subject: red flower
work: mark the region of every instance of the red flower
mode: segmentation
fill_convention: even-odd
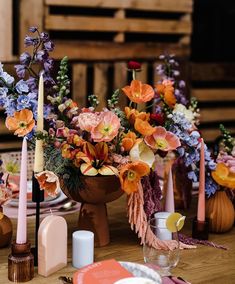
[[[128,69],[131,70],[140,70],[141,68],[141,64],[139,62],[133,61],[129,61],[128,64]]]
[[[159,114],[158,114],[154,113],[156,114],[151,114],[150,117],[157,125],[163,126],[164,122],[164,119],[163,115]]]

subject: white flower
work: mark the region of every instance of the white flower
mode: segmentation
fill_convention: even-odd
[[[195,117],[194,118],[194,113],[190,110],[185,107],[184,105],[180,104],[176,104],[174,108],[173,113],[182,113],[189,122],[193,122]]]
[[[131,161],[135,162],[136,161],[140,161],[144,162],[149,165],[150,169],[151,168],[155,160],[155,157],[153,151],[145,144],[143,140],[138,139],[137,141],[132,148],[129,153]]]

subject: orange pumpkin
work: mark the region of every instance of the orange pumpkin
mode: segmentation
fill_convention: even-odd
[[[217,191],[213,197],[209,198],[206,202],[206,217],[210,219],[210,228],[211,232],[220,233],[221,233],[225,232],[229,230],[233,227],[235,212],[234,214],[234,209],[233,205],[231,201],[228,197],[225,191]]]

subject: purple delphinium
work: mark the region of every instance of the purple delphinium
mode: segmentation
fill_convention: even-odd
[[[31,55],[27,52],[25,52],[20,55],[20,60],[21,64],[28,66],[31,60]]]
[[[18,81],[15,87],[16,90],[18,94],[27,93],[29,92],[29,88],[26,81],[22,80]]]
[[[15,65],[14,67],[16,70],[17,76],[20,78],[24,78],[25,77],[26,67],[26,66],[18,64],[19,65]]]
[[[29,28],[29,31],[33,33],[35,33],[38,29],[39,28],[33,26]]]
[[[44,46],[45,50],[49,51],[50,52],[54,50],[54,43],[50,40],[48,40],[48,41],[44,43]]]
[[[39,44],[39,40],[38,38],[34,38],[27,35],[24,40],[24,43],[26,47],[33,46],[37,46]]]

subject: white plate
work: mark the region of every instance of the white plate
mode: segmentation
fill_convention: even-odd
[[[127,262],[119,261],[119,262],[121,265],[122,266],[130,272],[136,277],[141,277],[150,279],[154,281],[154,283],[159,284],[163,283],[162,282],[160,275],[155,271],[152,269],[147,267],[147,266],[136,263],[131,262]]]
[[[68,198],[62,191],[60,191],[57,196],[53,198],[54,197],[48,197],[48,199],[40,203],[40,207],[46,207],[60,203],[64,200]],[[18,207],[18,199],[12,199],[8,204],[8,206],[17,207]],[[27,207],[30,208],[34,208],[36,207],[36,203],[29,200],[27,202]],[[28,191],[29,193],[32,192],[32,181],[28,181]]]

